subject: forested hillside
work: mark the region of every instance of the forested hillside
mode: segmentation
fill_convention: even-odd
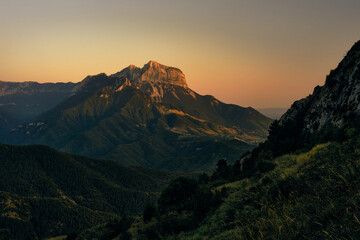
[[[117,218],[123,215],[135,215],[140,213],[147,203],[158,198],[161,191],[174,175],[168,173],[136,167],[125,167],[116,162],[107,160],[98,160],[62,153],[45,146],[32,146],[18,147],[7,145],[0,145],[0,196],[0,235],[5,239],[31,239],[57,235],[66,234],[93,226]]]

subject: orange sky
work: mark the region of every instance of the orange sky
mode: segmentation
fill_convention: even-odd
[[[185,0],[181,1],[161,0],[147,1],[83,0],[72,1],[38,0],[30,1],[22,0],[0,1],[0,80],[6,81],[73,82],[81,81],[85,76],[104,72],[108,74],[114,73],[131,64],[141,67],[150,60],[155,60],[163,64],[178,67],[185,73],[189,87],[201,94],[210,94],[225,102],[254,107],[289,107],[292,102],[309,94],[316,85],[322,85],[330,69],[334,68],[354,42],[360,39],[360,2],[356,0],[319,0],[315,1],[303,0],[294,1],[282,0],[223,0]]]

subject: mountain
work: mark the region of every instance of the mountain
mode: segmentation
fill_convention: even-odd
[[[174,174],[137,167],[126,167],[114,161],[91,159],[60,152],[48,147],[38,145],[30,146],[22,146],[0,145],[0,239],[33,239],[65,234],[87,228],[122,216],[139,214],[147,203],[155,200]]]
[[[122,224],[123,228],[114,235],[114,240],[129,235],[134,239],[309,239],[357,239],[360,235],[360,197],[360,82],[360,40],[349,51],[338,67],[327,76],[324,86],[315,88],[313,94],[294,103],[291,107],[280,119],[271,124],[268,139],[232,165],[223,160],[219,161],[216,169],[211,176],[201,175],[196,179],[186,178],[178,178],[172,181],[161,194],[156,204],[143,210],[143,214],[128,225]],[[106,233],[115,231],[99,226],[77,235],[76,239],[101,238]]]
[[[289,109],[287,108],[259,108],[255,110],[257,110],[264,115],[272,119],[280,119],[280,117]]]
[[[29,121],[36,117],[40,114],[54,107],[59,103],[71,95],[76,91],[76,87],[80,84],[70,83],[48,83],[26,82],[8,82],[0,81],[0,135],[10,131],[14,127],[21,123]]]
[[[76,93],[65,100],[55,107],[28,124],[22,125],[15,129],[5,141],[12,144],[45,144],[64,151],[91,157],[113,159],[129,165],[138,165],[155,168],[180,171],[211,170],[219,158],[226,158],[230,162],[234,161],[243,153],[251,149],[253,145],[263,140],[266,136],[268,126],[272,121],[253,109],[223,103],[211,96],[201,96],[187,87],[184,75],[179,69],[162,65],[151,60],[142,68],[138,68],[132,65],[113,75],[100,74],[86,77],[79,85]]]
[[[4,110],[0,110],[0,136],[5,133],[10,131],[11,128],[16,126],[20,121],[19,120],[14,118]]]

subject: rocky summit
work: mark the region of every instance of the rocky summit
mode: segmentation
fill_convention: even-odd
[[[183,88],[188,88],[186,81],[185,76],[180,69],[163,65],[155,61],[150,61],[142,67],[144,68],[139,68],[133,65],[131,65],[123,70],[110,76],[114,77],[118,77],[119,79],[134,85],[138,87],[149,94],[154,100],[161,101],[164,95],[164,88],[171,86],[179,86]]]
[[[112,75],[120,78],[128,78],[132,82],[140,85],[148,83],[161,84],[168,84],[177,85],[183,87],[187,87],[185,76],[181,70],[177,68],[165,66],[155,61],[150,61],[142,67],[144,68],[139,68],[133,65],[131,65],[123,70],[117,73]]]

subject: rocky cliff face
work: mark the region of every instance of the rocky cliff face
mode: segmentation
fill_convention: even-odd
[[[155,61],[150,61],[142,67],[144,68],[139,68],[133,65],[131,65],[123,70],[117,73],[112,75],[120,78],[127,78],[133,83],[140,85],[149,83],[156,84],[168,84],[177,85],[183,87],[187,87],[185,76],[180,69],[163,65]]]
[[[338,127],[342,127],[353,120],[360,115],[360,41],[358,41],[349,51],[345,57],[340,63],[336,69],[331,71],[326,80],[325,85],[321,87],[317,86],[314,90],[313,94],[301,100],[295,102],[292,106],[280,119],[280,125],[284,125],[288,120],[297,119],[297,121],[303,121],[304,130],[312,132],[322,128],[326,123],[330,123]]]
[[[154,100],[158,101],[162,101],[164,96],[168,91],[173,91],[172,87],[176,86],[190,90],[187,85],[186,81],[185,76],[180,69],[163,65],[155,61],[150,61],[142,67],[144,68],[139,68],[133,65],[131,65],[123,70],[115,74],[111,75],[111,77],[119,77],[121,85],[124,80],[128,80],[131,84],[149,94]]]

